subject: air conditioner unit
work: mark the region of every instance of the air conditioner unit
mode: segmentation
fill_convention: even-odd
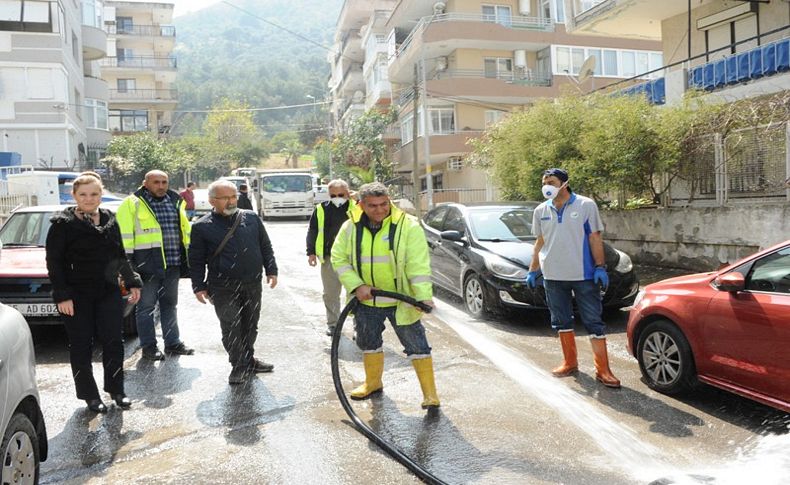
[[[448,59],[445,55],[436,59],[436,70],[439,71],[443,71],[447,70],[448,66]]]
[[[463,159],[459,156],[453,156],[448,159],[447,166],[448,171],[452,171],[457,172],[463,170]]]
[[[446,3],[440,1],[433,4],[433,11],[435,15],[437,15],[444,14],[446,10]]]

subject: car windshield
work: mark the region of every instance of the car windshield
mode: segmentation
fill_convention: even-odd
[[[532,222],[533,208],[491,208],[470,211],[469,218],[472,232],[478,240],[489,241],[509,241],[535,239],[532,233]]]
[[[312,177],[309,175],[283,175],[279,176],[268,176],[263,179],[263,190],[266,192],[278,192],[282,193],[287,192],[308,192],[312,190]]]
[[[49,219],[55,214],[50,212],[25,212],[13,214],[3,226],[0,230],[0,239],[4,247],[25,246],[45,246],[46,239],[49,228],[51,224]]]

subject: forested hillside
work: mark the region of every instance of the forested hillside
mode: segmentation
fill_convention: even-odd
[[[221,3],[175,19],[177,39],[179,110],[206,109],[223,97],[245,102],[254,107],[265,107],[307,103],[311,102],[309,95],[320,101],[325,97],[329,66],[326,60],[327,50],[267,23],[272,22],[323,45],[330,46],[336,22],[343,0],[233,0],[233,4],[249,13]],[[285,130],[298,131],[306,121],[320,114],[312,108],[260,111],[255,113],[255,121],[267,136]],[[183,133],[199,126],[201,120],[193,115],[183,116],[175,131]]]

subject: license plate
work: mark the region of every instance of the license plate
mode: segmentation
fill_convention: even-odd
[[[55,316],[59,315],[56,303],[26,304],[22,303],[23,304],[12,304],[10,305],[25,316]]]

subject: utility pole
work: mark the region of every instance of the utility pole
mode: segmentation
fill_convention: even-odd
[[[412,172],[413,194],[414,203],[417,217],[421,218],[421,205],[419,193],[420,184],[419,171],[419,155],[417,143],[418,137],[418,109],[419,103],[418,66],[415,62],[414,68],[413,97],[413,122],[412,131],[413,129],[412,145],[413,167]]]

